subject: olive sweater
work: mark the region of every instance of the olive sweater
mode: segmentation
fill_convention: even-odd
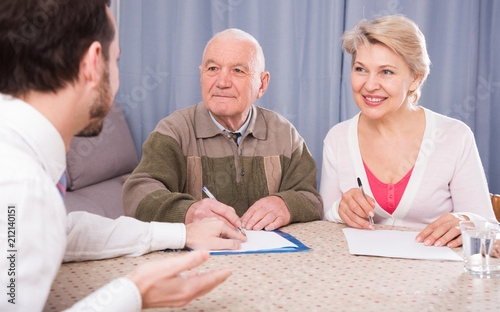
[[[321,197],[316,189],[316,164],[304,141],[292,124],[277,113],[254,105],[250,123],[238,146],[228,132],[222,131],[215,125],[203,103],[180,110],[161,120],[144,144],[141,162],[124,184],[123,195],[125,214],[146,221],[184,222],[186,213],[191,204],[203,198],[202,187],[206,186],[219,201],[234,208],[240,218],[254,202],[261,198],[271,195],[279,196],[284,200],[290,212],[291,222],[302,222],[322,219],[323,210]]]

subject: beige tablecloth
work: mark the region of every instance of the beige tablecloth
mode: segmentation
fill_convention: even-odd
[[[345,237],[342,232],[343,225],[325,221],[295,224],[282,228],[283,232],[289,232],[312,250],[304,252],[272,253],[232,255],[214,255],[196,271],[205,271],[228,267],[233,270],[233,275],[215,290],[183,307],[172,311],[378,311],[500,311],[500,279],[481,279],[470,276],[464,272],[462,262],[399,259],[350,255]],[[52,286],[45,311],[58,311],[63,310],[114,278],[122,276],[144,262],[169,257],[179,256],[177,252],[160,252],[133,258],[125,257],[107,260],[63,264]],[[170,311],[170,309],[158,309],[153,311]],[[388,225],[382,229],[392,229]],[[456,250],[461,256],[461,249]]]

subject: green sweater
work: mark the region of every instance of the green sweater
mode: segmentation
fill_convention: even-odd
[[[123,189],[123,197],[125,214],[146,221],[184,222],[186,213],[191,204],[204,198],[202,187],[206,186],[219,201],[234,208],[240,218],[251,205],[261,198],[271,195],[279,196],[284,200],[290,212],[291,222],[303,222],[321,219],[323,214],[322,201],[316,189],[316,164],[304,141],[292,124],[277,113],[252,105],[253,112],[249,125],[238,146],[227,132],[222,131],[215,125],[203,103],[180,110],[161,120],[144,144],[141,162],[126,182]]]

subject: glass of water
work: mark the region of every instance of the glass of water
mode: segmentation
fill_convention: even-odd
[[[474,276],[482,278],[500,277],[500,227],[498,223],[483,221],[461,221],[460,226],[462,235],[463,253],[465,271]]]

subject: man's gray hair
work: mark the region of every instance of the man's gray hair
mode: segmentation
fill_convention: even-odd
[[[235,28],[229,28],[215,34],[209,41],[205,47],[203,54],[204,57],[207,48],[213,40],[220,38],[226,38],[249,42],[255,46],[256,52],[257,69],[259,74],[265,71],[265,59],[264,55],[263,50],[259,43],[253,36],[246,32],[242,30]]]

